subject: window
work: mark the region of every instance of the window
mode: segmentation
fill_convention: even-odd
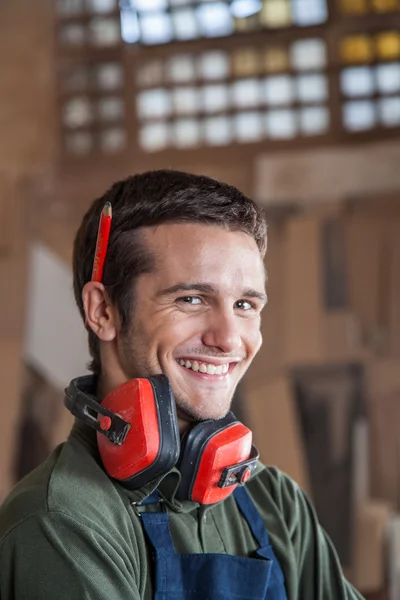
[[[293,42],[290,46],[271,46],[257,48],[235,48],[231,53],[221,50],[205,51],[199,56],[188,54],[173,54],[164,63],[151,61],[140,63],[137,74],[137,114],[141,131],[140,144],[145,151],[155,151],[169,147],[222,146],[232,143],[252,143],[264,140],[288,140],[296,138],[322,135],[328,131],[330,126],[330,115],[328,107],[328,81],[325,73],[326,53],[324,41],[317,38],[307,38]],[[183,115],[191,115],[190,119],[182,119]],[[161,121],[165,129],[158,129]],[[154,133],[149,142],[149,131]],[[163,133],[170,127],[170,134]],[[154,124],[154,130],[148,127]]]
[[[84,156],[98,149],[103,152],[114,152],[125,147],[126,142],[125,119],[125,103],[122,93],[124,82],[124,72],[121,64],[114,61],[101,63],[72,66],[60,71],[60,88],[62,95],[61,115],[62,119],[64,149],[69,156]]]
[[[400,127],[400,0],[336,0],[335,20],[328,20],[328,0],[56,0],[58,51],[63,58],[59,70],[60,114],[64,148],[67,154],[82,157],[97,151],[106,154],[122,151],[131,142],[147,153],[175,148],[183,150],[201,147],[223,148],[230,144],[285,143],[311,138],[327,141],[343,140],[343,133],[353,136],[370,132],[380,135]],[[330,96],[331,82],[340,93]],[[339,130],[331,128],[340,121]],[[237,33],[235,41],[228,40]]]
[[[121,4],[122,10],[122,21],[135,23],[135,35],[131,35],[131,28],[122,25],[122,37],[128,43],[140,42],[145,45],[154,45],[167,43],[171,41],[187,40],[199,38],[225,37],[241,31],[255,31],[263,29],[277,29],[291,26],[302,27],[321,24],[327,20],[327,7],[326,0],[171,0],[123,0]]]
[[[343,99],[342,114],[344,128],[351,132],[365,131],[379,127],[388,128],[400,126],[400,33],[396,31],[382,31],[373,35],[359,34],[348,36],[341,40],[340,51],[342,66],[340,73],[340,87]]]

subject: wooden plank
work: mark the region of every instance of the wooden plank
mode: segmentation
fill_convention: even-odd
[[[255,443],[260,451],[261,459],[265,464],[277,467],[292,477],[304,491],[310,495],[311,490],[303,443],[291,386],[289,379],[281,375],[258,387],[250,387],[247,383],[244,396],[249,425],[253,431]]]
[[[323,313],[322,294],[322,268],[320,254],[321,228],[321,219],[317,217],[302,217],[290,219],[286,225],[286,231],[284,281],[284,298],[283,341],[284,347],[283,354],[285,363],[289,365],[319,362],[323,353],[322,342]]]

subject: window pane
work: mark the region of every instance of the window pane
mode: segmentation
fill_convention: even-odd
[[[124,147],[126,142],[126,135],[123,129],[118,128],[114,128],[103,131],[100,135],[100,147],[103,152],[110,153],[121,151]]]
[[[294,99],[293,86],[292,77],[285,75],[266,78],[265,83],[265,100],[270,105],[290,104]]]
[[[71,24],[62,27],[60,31],[60,40],[62,44],[74,46],[79,46],[84,44],[86,40],[86,30],[83,25],[77,24]]]
[[[234,104],[238,107],[254,107],[259,105],[261,100],[261,90],[259,81],[256,79],[245,79],[236,81],[232,85],[232,92],[233,100]]]
[[[391,93],[395,92],[400,91],[400,63],[396,63],[394,64],[390,64],[378,65],[376,68],[376,77],[378,90],[382,93]]]
[[[240,142],[253,142],[262,139],[263,135],[263,125],[261,115],[256,112],[244,112],[235,116],[234,123],[236,134],[236,139]]]
[[[204,79],[209,80],[226,78],[229,74],[229,58],[227,53],[219,51],[212,51],[203,54],[199,60],[199,64],[200,76]]]
[[[258,13],[261,9],[261,0],[233,0],[231,4],[231,11],[235,18],[246,18],[253,15]]]
[[[358,35],[354,36],[350,36],[342,40],[340,46],[340,52],[343,63],[361,63],[370,62],[373,58],[374,53],[372,44],[370,38],[365,35]]]
[[[259,71],[259,56],[256,50],[249,48],[241,48],[234,53],[232,58],[233,64],[233,71],[234,75],[239,76],[249,76],[257,74]]]
[[[162,10],[167,8],[167,0],[130,0],[133,8],[136,8],[138,11],[143,12],[149,11]]]
[[[170,93],[163,89],[156,89],[140,92],[137,97],[137,104],[138,114],[140,118],[150,118],[165,117],[171,114],[171,109],[172,111]]]
[[[88,132],[75,132],[77,133],[68,134],[65,139],[65,146],[68,153],[81,156],[86,155],[92,151],[94,146],[92,134]]]
[[[222,116],[217,117],[212,117],[204,120],[204,138],[207,144],[216,146],[221,145],[228,145],[232,140],[232,126],[231,121],[228,117]]]
[[[178,11],[174,11],[171,15],[175,36],[179,40],[195,39],[198,35],[198,28],[193,9],[189,8],[187,9],[183,9]]]
[[[351,14],[362,14],[366,13],[368,8],[367,4],[367,0],[341,0],[340,5],[341,3],[341,10],[346,13]]]
[[[200,30],[205,37],[210,37],[225,36],[231,34],[234,29],[232,16],[228,5],[222,2],[213,2],[213,3],[201,5],[196,10],[196,14],[198,19]]]
[[[295,137],[297,132],[297,124],[295,114],[293,110],[274,110],[267,113],[266,118],[266,129],[268,137],[278,139],[289,139]]]
[[[278,27],[284,27],[290,25],[292,22],[291,8],[288,0],[264,0],[263,8],[260,14],[260,20],[263,25],[273,28]]]
[[[196,76],[195,67],[193,56],[189,55],[175,55],[170,58],[167,63],[166,67],[167,77],[170,81],[181,82],[190,82],[194,80]]]
[[[379,108],[380,120],[382,124],[388,127],[399,126],[400,124],[400,96],[389,98],[384,98],[380,100],[378,106]]]
[[[396,59],[400,57],[400,35],[396,32],[386,32],[376,36],[376,43],[377,53],[380,58],[386,60]]]
[[[199,107],[199,93],[196,88],[188,87],[181,87],[174,89],[172,93],[174,109],[176,113],[185,114],[192,114],[198,111]]]
[[[82,12],[84,8],[82,0],[58,0],[57,5],[57,11],[60,15],[65,16],[70,16],[78,14]]]
[[[140,133],[140,144],[143,149],[149,152],[159,151],[167,147],[170,139],[170,126],[165,123],[149,123],[141,128]]]
[[[315,107],[306,107],[301,109],[299,113],[300,119],[300,128],[302,132],[307,135],[317,135],[326,132],[329,126],[329,112],[327,107],[317,106]]]
[[[124,115],[124,104],[121,98],[115,97],[109,98],[103,98],[98,101],[98,115],[101,121],[110,121],[120,119],[122,119]]]
[[[246,32],[253,31],[259,29],[260,22],[259,18],[259,14],[255,14],[248,17],[241,17],[243,18],[234,17],[234,26],[235,32]]]
[[[89,99],[85,97],[76,97],[65,103],[63,111],[63,121],[65,125],[71,128],[75,128],[88,125],[93,120],[93,112],[92,105]]]
[[[368,67],[355,67],[345,69],[340,73],[341,89],[344,95],[352,97],[357,96],[373,95],[374,90],[374,81],[372,69]]]
[[[174,145],[181,148],[198,146],[200,142],[200,126],[198,121],[194,119],[181,119],[176,122],[173,129],[174,135]]]
[[[399,8],[397,0],[372,0],[372,6],[375,12],[381,13],[384,12],[396,11]]]
[[[121,9],[120,17],[121,29],[121,36],[124,42],[129,43],[137,43],[140,39],[141,35],[138,17],[136,11],[131,10],[127,9]]]
[[[325,0],[292,0],[293,18],[295,24],[299,26],[309,26],[319,24],[325,22],[327,19],[327,8]]]
[[[203,104],[205,112],[216,112],[218,111],[227,110],[229,105],[228,86],[221,84],[219,85],[208,85],[203,88]]]
[[[268,48],[265,50],[264,61],[264,67],[266,71],[271,73],[285,71],[289,70],[289,58],[288,51],[283,48],[276,47],[274,48]]]
[[[90,39],[91,43],[97,46],[103,45],[106,46],[118,44],[120,40],[120,31],[119,22],[114,19],[94,18],[89,24]]]
[[[297,78],[298,96],[299,100],[303,102],[316,102],[326,100],[327,96],[328,96],[327,81],[325,76],[320,74],[308,74],[306,75],[302,75]]]
[[[144,13],[140,18],[140,22],[141,38],[144,44],[160,44],[169,42],[173,37],[173,30],[171,20],[169,14],[158,12],[160,13]]]
[[[293,43],[290,50],[292,66],[296,70],[303,70],[320,69],[326,65],[326,52],[325,43],[319,39],[308,39],[304,40],[300,40]]]
[[[100,65],[96,68],[96,83],[99,88],[103,90],[113,90],[122,87],[123,83],[123,69],[119,64],[115,63],[107,63]]]
[[[89,70],[85,67],[79,67],[70,70],[66,72],[62,73],[61,80],[61,85],[64,90],[70,92],[77,91],[85,88],[89,85],[90,79],[89,74]]]
[[[145,63],[139,67],[136,78],[137,83],[142,86],[153,86],[162,83],[163,79],[163,75],[164,65],[161,60],[155,60]]]
[[[110,12],[116,9],[117,5],[116,0],[86,0],[87,9],[91,12],[98,13],[103,13]]]
[[[375,126],[376,118],[373,101],[354,101],[345,103],[343,109],[343,119],[345,128],[350,131],[359,131],[371,129]]]

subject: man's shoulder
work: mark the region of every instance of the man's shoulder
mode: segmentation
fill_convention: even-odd
[[[121,508],[122,499],[115,486],[95,459],[71,439],[54,450],[47,460],[18,483],[4,501],[0,508],[0,541],[13,530],[32,519],[43,521],[50,520],[52,515],[61,514],[89,526],[99,524],[106,518],[112,519],[112,514]]]
[[[46,512],[48,508],[48,496],[49,484],[55,465],[56,465],[63,446],[58,446],[45,461],[20,481],[12,490],[0,506],[0,540],[4,538],[13,528],[24,522],[34,515],[40,513]]]
[[[293,478],[275,466],[265,465],[259,461],[252,477],[247,485],[249,491],[252,496],[265,502],[267,499],[278,507],[282,508],[297,501],[298,494],[304,492]]]

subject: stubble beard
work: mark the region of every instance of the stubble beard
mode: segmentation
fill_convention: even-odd
[[[140,342],[135,346],[131,340],[141,340],[140,332],[132,324],[131,328],[121,339],[120,344],[120,348],[123,359],[124,369],[129,379],[141,377],[145,378],[147,377],[162,374],[159,363],[153,363],[147,354],[140,349]],[[207,406],[207,403],[202,403],[194,406],[186,395],[180,393],[174,389],[173,390],[178,419],[179,418],[190,423],[211,419],[219,419],[224,417],[230,409],[233,397],[233,392],[229,401],[219,408],[214,404]]]

